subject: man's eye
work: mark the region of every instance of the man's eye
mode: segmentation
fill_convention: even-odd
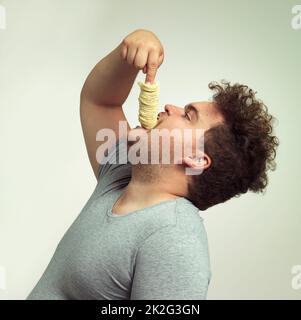
[[[190,119],[187,112],[185,112],[184,117],[187,118],[190,122]]]

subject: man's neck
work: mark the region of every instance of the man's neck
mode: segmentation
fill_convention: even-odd
[[[130,182],[124,189],[121,195],[112,208],[112,212],[118,214],[125,214],[129,212],[149,207],[158,203],[169,200],[175,199],[179,197],[183,197],[185,195],[186,189],[185,181],[182,181],[181,177],[177,175],[172,176],[171,173],[167,174],[166,169],[158,166],[157,167],[146,165],[132,166],[132,176]]]

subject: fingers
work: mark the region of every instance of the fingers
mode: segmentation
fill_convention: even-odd
[[[145,80],[145,84],[147,82],[153,83],[155,78],[158,66],[159,58],[159,52],[155,50],[151,50],[149,53],[148,57],[147,66],[147,75]]]
[[[163,54],[159,56],[159,67],[160,67],[164,60],[164,55]],[[147,70],[147,65],[145,65],[143,69],[143,73],[146,74]]]
[[[127,46],[123,44],[121,47],[121,58],[124,60],[126,60],[127,54],[127,50],[128,52]]]
[[[129,65],[133,65],[135,57],[137,50],[137,48],[133,46],[130,46],[128,49],[127,57],[127,61]]]
[[[134,63],[135,67],[139,69],[139,70],[144,69],[147,63],[148,54],[147,50],[146,50],[139,48],[136,54]]]
[[[164,52],[160,49],[161,47],[147,45],[143,44],[129,43],[124,40],[121,50],[121,58],[127,61],[128,64],[131,65],[140,70],[142,69],[144,74],[146,74],[145,82],[154,83],[157,71],[157,70],[161,65],[163,61],[164,57]]]
[[[164,54],[161,54],[159,57],[159,67],[160,67],[164,60]]]

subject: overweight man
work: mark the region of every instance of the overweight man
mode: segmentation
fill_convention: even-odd
[[[164,49],[158,37],[151,31],[139,29],[126,36],[114,50],[97,63],[86,79],[80,95],[80,116],[85,143],[92,169],[97,180],[96,186],[91,196],[80,213],[61,239],[52,258],[42,276],[26,299],[88,299],[111,300],[144,299],[178,299],[197,300],[206,299],[211,276],[209,253],[206,230],[200,212],[249,191],[261,192],[266,188],[268,180],[267,171],[275,168],[274,159],[278,140],[272,133],[273,118],[262,101],[256,99],[254,91],[245,85],[211,82],[209,86],[213,93],[212,101],[188,102],[185,106],[165,105],[165,111],[158,114],[156,125],[152,129],[139,128],[131,129],[123,112],[123,107],[140,69],[146,74],[145,83],[154,83],[157,71],[164,59]],[[181,133],[188,130],[193,133],[203,131],[203,148],[199,148],[197,143],[193,142],[190,156],[183,156],[170,163],[162,163],[162,155],[176,146],[183,150],[189,142],[184,138],[171,145],[168,150],[163,150],[162,142],[159,143],[160,151],[159,163],[134,163],[122,161],[134,143],[127,138],[132,135],[149,138],[146,143],[147,155],[151,155],[151,133],[163,129],[170,131],[177,129]],[[97,139],[97,134],[104,129],[115,134],[117,138],[114,142]],[[98,151],[105,144],[107,151],[100,159]],[[120,123],[125,124],[126,133],[120,131]],[[187,175],[187,169],[199,173]]]

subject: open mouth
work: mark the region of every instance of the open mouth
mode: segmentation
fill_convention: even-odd
[[[157,116],[157,122],[153,129],[157,127],[157,125],[159,125],[164,119],[164,112],[159,112]],[[151,130],[152,129],[147,129],[141,126],[142,125],[138,125],[133,129],[141,129],[147,131]]]

